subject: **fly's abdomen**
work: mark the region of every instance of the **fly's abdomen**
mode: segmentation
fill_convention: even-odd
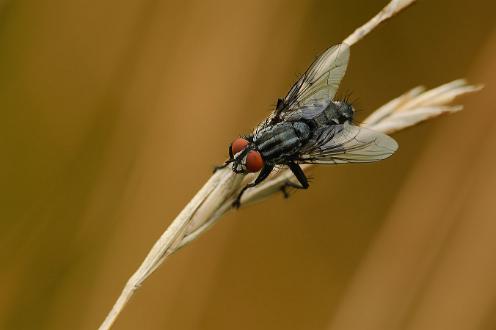
[[[296,154],[301,146],[308,138],[310,134],[310,129],[306,124],[301,122],[293,123],[286,122],[275,125],[269,129],[262,132],[258,135],[254,141],[258,149],[266,160],[276,160],[279,158]]]

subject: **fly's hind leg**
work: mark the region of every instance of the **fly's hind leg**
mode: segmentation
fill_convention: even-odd
[[[233,203],[233,207],[238,208],[240,207],[240,201],[243,194],[247,189],[256,186],[268,177],[272,171],[274,167],[274,165],[270,165],[266,164],[262,169],[255,181],[247,185],[241,190],[236,199]]]
[[[290,181],[289,180],[285,182],[285,183],[281,188],[281,190],[284,196],[284,198],[288,198],[289,194],[287,190],[288,187],[299,189],[307,189],[309,186],[308,180],[305,174],[299,165],[293,162],[289,162],[288,165],[290,169],[297,179],[300,184],[297,184]]]

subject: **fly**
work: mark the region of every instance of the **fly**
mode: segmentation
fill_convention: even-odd
[[[391,156],[398,148],[396,141],[385,134],[352,124],[354,107],[346,101],[334,101],[333,99],[346,70],[349,59],[349,46],[343,43],[330,48],[321,55],[315,61],[292,87],[284,99],[279,99],[275,110],[248,135],[235,139],[229,147],[229,158],[222,167],[232,164],[232,170],[237,173],[259,173],[256,179],[242,189],[233,205],[239,208],[241,198],[246,189],[253,187],[265,180],[276,166],[288,166],[300,184],[288,181],[281,189],[285,197],[289,196],[286,190],[289,186],[298,189],[307,189],[309,185],[308,180],[299,164],[330,164],[375,162]]]

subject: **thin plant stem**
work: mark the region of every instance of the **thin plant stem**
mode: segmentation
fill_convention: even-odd
[[[172,222],[154,245],[138,269],[129,279],[119,297],[99,329],[104,330],[109,330],[114,322],[134,293],[148,276],[154,272],[165,260],[168,256],[191,242],[207,230],[227,212],[232,209],[232,203],[242,187],[254,179],[254,174],[236,174],[228,166],[214,174]],[[364,126],[386,133],[392,133],[415,125],[428,119],[436,117],[442,114],[459,111],[462,107],[447,105],[457,96],[479,90],[482,87],[468,85],[463,79],[452,82],[426,92],[424,87],[418,87],[391,101],[377,110],[364,121]],[[282,170],[273,174],[261,184],[246,191],[241,201],[241,207],[265,199],[279,191],[288,180],[293,180],[290,170]],[[343,42],[351,46],[360,40],[380,24],[414,2],[416,0],[392,0],[388,5],[369,21],[349,35]],[[303,169],[307,170],[312,166],[304,164]]]

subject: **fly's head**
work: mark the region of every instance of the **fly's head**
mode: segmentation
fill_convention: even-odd
[[[230,159],[233,163],[232,168],[235,173],[252,173],[257,172],[261,170],[265,163],[260,153],[257,149],[255,145],[250,138],[246,139],[241,137],[234,140],[230,146],[229,151]]]

